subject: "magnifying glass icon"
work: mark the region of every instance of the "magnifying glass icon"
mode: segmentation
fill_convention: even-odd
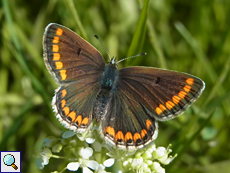
[[[4,164],[8,166],[12,166],[16,171],[18,168],[15,164],[15,159],[13,155],[9,154],[8,154],[4,156],[3,160]]]

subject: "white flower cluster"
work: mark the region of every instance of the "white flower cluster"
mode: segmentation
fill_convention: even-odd
[[[76,171],[80,168],[84,173],[106,173],[106,168],[111,167],[110,170],[116,170],[116,172],[129,171],[140,173],[144,172],[145,173],[151,172],[158,173],[164,173],[165,169],[161,165],[166,165],[170,163],[176,156],[173,157],[168,155],[171,151],[168,146],[167,149],[163,147],[156,147],[154,143],[153,144],[135,152],[131,153],[110,148],[109,151],[104,145],[103,147],[103,142],[95,141],[98,137],[92,138],[92,132],[90,137],[86,135],[77,136],[73,131],[67,131],[62,134],[62,139],[51,137],[46,138],[43,142],[44,149],[39,153],[39,157],[36,162],[36,164],[39,169],[43,169],[45,165],[49,164],[49,158],[57,158],[64,159],[67,163],[66,169],[70,171]],[[63,149],[65,154],[64,156],[59,156],[51,153],[60,153]],[[55,173],[59,173],[56,170]]]
[[[127,160],[123,162],[123,165],[126,169],[131,170],[134,172],[143,173],[153,173],[151,172],[158,173],[165,173],[165,169],[161,167],[161,164],[166,165],[170,163],[176,156],[176,155],[173,157],[168,155],[171,151],[169,148],[165,149],[164,147],[160,147],[156,148],[155,144],[150,145],[152,146],[147,147],[142,150],[136,152],[134,157],[132,158],[128,158]]]

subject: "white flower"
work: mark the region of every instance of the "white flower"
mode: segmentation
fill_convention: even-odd
[[[123,166],[126,170],[130,170],[134,172],[140,173],[142,172],[149,173],[153,172],[156,173],[165,173],[165,169],[161,167],[161,164],[167,165],[168,164],[176,157],[169,156],[169,153],[172,151],[168,148],[160,147],[156,148],[155,144],[152,145],[147,147],[142,150],[136,152],[134,156],[134,158],[125,158],[125,160],[123,160]],[[158,160],[156,161],[154,163],[154,160]]]
[[[161,167],[161,165],[157,162],[153,162],[152,166],[151,164],[152,170],[154,170],[154,172],[159,173],[165,173],[165,169]]]
[[[131,166],[135,169],[141,168],[139,167],[141,166],[143,162],[143,158],[136,158],[138,159],[133,159],[131,163]]]
[[[100,164],[96,167],[95,166],[94,172],[97,173],[106,173],[106,171],[104,171],[105,167],[104,165]]]
[[[92,156],[93,152],[92,148],[88,147],[87,146],[84,150],[84,148],[80,149],[79,153],[80,155],[80,157],[81,155],[83,159],[88,159]]]
[[[95,139],[93,138],[86,138],[86,142],[89,144],[90,144],[94,143]]]
[[[52,153],[50,149],[46,148],[40,153],[41,157],[42,155],[43,165],[47,165],[49,162],[49,160],[52,155]]]
[[[176,156],[176,154],[174,157],[167,155],[173,150],[169,149],[169,146],[166,150],[164,147],[158,147],[153,153],[154,158],[158,160],[163,164],[166,165],[170,163]]]
[[[79,160],[79,162],[72,162],[67,165],[67,169],[71,171],[76,171],[80,166],[83,170],[83,173],[94,173],[88,168],[90,168],[94,170],[98,168],[99,166],[99,165],[96,161],[92,160],[90,160],[88,159],[92,156],[93,152],[92,148],[88,147],[87,146],[84,150],[84,148],[80,149],[79,154],[82,157]]]
[[[105,160],[103,164],[105,167],[110,167],[114,164],[115,160],[116,159],[111,158],[106,160]]]
[[[77,137],[78,137],[80,141],[84,141],[89,144],[90,144],[94,143],[95,139],[95,133],[92,132],[94,131],[86,131],[82,133],[77,133]]]
[[[50,149],[46,148],[40,153],[40,155],[41,157],[36,160],[36,165],[39,169],[43,169],[45,165],[47,165],[49,162],[49,160],[52,155],[52,153]]]
[[[67,165],[67,169],[71,171],[75,171],[78,170],[78,169],[80,165],[80,163],[78,162],[72,162]]]

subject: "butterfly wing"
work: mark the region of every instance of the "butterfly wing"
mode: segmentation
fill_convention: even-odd
[[[100,128],[102,136],[104,136],[107,142],[111,143],[114,146],[116,146],[121,149],[135,150],[137,148],[142,148],[143,146],[156,139],[158,133],[158,129],[156,120],[147,113],[143,108],[140,102],[133,96],[131,92],[127,92],[127,88],[121,83],[119,89],[111,94],[111,99],[109,103],[108,109],[103,120],[102,120]]]
[[[44,60],[48,70],[55,79],[58,84],[64,84],[72,82],[79,79],[84,78],[92,74],[98,73],[98,71],[102,71],[105,65],[104,60],[101,54],[90,44],[75,33],[64,26],[52,23],[46,27],[45,32],[43,38],[43,49],[44,53],[43,54]]]
[[[53,99],[53,107],[59,119],[67,128],[72,129],[76,131],[83,131],[91,124],[93,107],[100,84],[101,76],[103,72],[105,64],[102,55],[91,45],[75,33],[67,28],[61,25],[51,23],[46,27],[45,32],[43,38],[43,48],[44,52],[43,55],[46,66],[49,71],[56,81],[60,86],[56,91],[55,95]]]
[[[91,78],[90,79],[84,80],[78,80],[78,82],[72,83],[69,85],[59,87],[56,91],[52,102],[53,108],[57,115],[57,117],[61,123],[62,124],[67,128],[76,132],[83,132],[90,127],[92,120],[93,108],[99,88],[98,82],[94,80],[96,79]]]
[[[126,91],[132,93],[135,97],[142,104],[145,111],[158,120],[162,121],[171,119],[179,115],[185,111],[201,94],[205,87],[205,83],[200,79],[192,75],[184,73],[173,71],[154,68],[148,67],[131,67],[120,70],[120,77],[123,84],[127,86],[125,87],[130,89]]]
[[[101,131],[107,140],[112,142],[115,145],[121,148],[140,148],[155,139],[157,135],[157,120],[163,121],[171,119],[179,115],[199,97],[205,86],[204,82],[200,79],[194,76],[188,74],[172,71],[147,67],[130,67],[120,70],[119,75],[119,79],[116,91],[112,95],[107,112],[101,126]]]

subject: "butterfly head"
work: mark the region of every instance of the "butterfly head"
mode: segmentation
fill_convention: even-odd
[[[114,57],[112,57],[112,58],[108,64],[111,64],[116,65],[117,68],[116,58]]]

